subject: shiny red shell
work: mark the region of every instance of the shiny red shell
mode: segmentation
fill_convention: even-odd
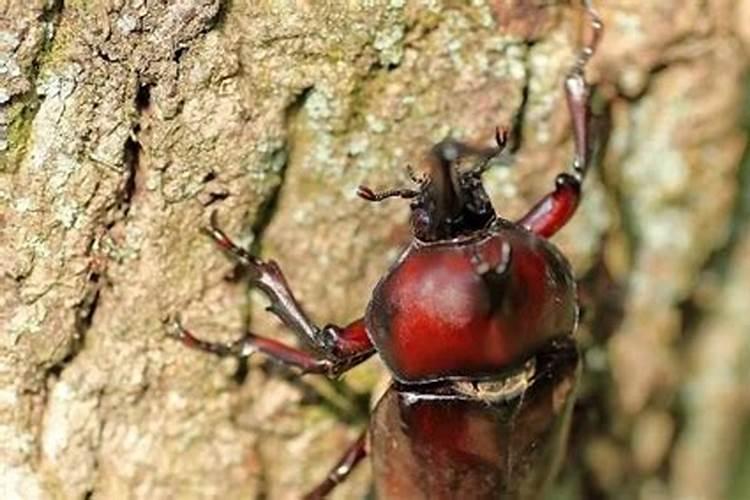
[[[568,262],[551,243],[518,225],[498,219],[489,229],[466,238],[425,243],[415,239],[375,288],[365,318],[368,333],[380,355],[396,379],[406,383],[423,383],[452,378],[479,378],[496,376],[526,360],[541,346],[551,339],[572,334],[577,320],[576,286]]]
[[[448,384],[427,393],[391,386],[379,401],[373,413],[370,426],[373,466],[377,497],[385,499],[436,500],[470,499],[481,500],[546,498],[542,493],[560,465],[573,405],[579,362],[576,344],[570,338],[541,353],[537,358],[534,380],[525,390],[522,398],[490,400],[462,396],[452,391]]]

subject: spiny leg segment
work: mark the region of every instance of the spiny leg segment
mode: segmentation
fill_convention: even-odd
[[[366,332],[363,320],[359,319],[344,328],[329,324],[320,329],[306,315],[292,293],[278,265],[273,261],[262,261],[234,243],[216,224],[215,214],[211,214],[211,224],[203,230],[224,250],[249,272],[251,281],[271,300],[268,309],[299,337],[316,349],[320,354],[312,354],[277,341],[247,332],[238,340],[229,344],[208,342],[197,337],[184,327],[178,318],[173,319],[169,333],[187,346],[222,356],[246,357],[257,351],[285,365],[297,368],[304,372],[337,376],[367,359],[375,352]]]
[[[367,432],[363,431],[357,439],[349,447],[337,463],[331,470],[328,475],[319,485],[304,496],[304,500],[321,500],[327,496],[338,484],[345,480],[367,454],[366,443]]]
[[[566,77],[564,84],[566,99],[571,118],[574,138],[575,150],[571,173],[563,173],[558,175],[555,182],[555,190],[544,197],[524,216],[517,223],[544,237],[552,236],[569,221],[576,209],[580,200],[581,184],[587,172],[591,159],[590,100],[591,88],[585,78],[585,67],[594,54],[602,36],[603,24],[600,17],[589,0],[584,0],[584,5],[590,21],[590,34],[588,40],[579,53],[574,64]]]

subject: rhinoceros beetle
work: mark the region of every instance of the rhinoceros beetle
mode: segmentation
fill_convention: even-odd
[[[276,262],[260,260],[235,244],[217,225],[214,216],[205,232],[247,271],[251,280],[270,300],[269,310],[314,349],[314,354],[249,332],[231,344],[207,342],[196,337],[175,320],[170,332],[189,346],[221,356],[245,357],[257,352],[304,372],[336,377],[377,353],[395,380],[376,406],[369,429],[356,440],[323,482],[305,497],[309,499],[325,497],[368,452],[372,455],[376,490],[380,498],[458,498],[467,499],[536,497],[555,471],[564,439],[578,370],[579,353],[572,337],[579,319],[576,286],[568,261],[548,240],[573,216],[581,196],[581,185],[590,163],[589,86],[583,72],[599,41],[604,26],[588,0],[584,2],[592,32],[566,77],[564,87],[574,135],[574,157],[570,173],[558,174],[554,189],[517,221],[505,220],[496,213],[480,180],[492,157],[505,149],[508,133],[497,131],[495,148],[481,149],[448,139],[436,144],[428,154],[426,175],[415,179],[416,187],[377,192],[362,186],[357,194],[372,203],[396,196],[410,201],[413,239],[376,286],[363,317],[345,326],[314,324],[299,305]],[[471,168],[461,170],[457,165],[468,157],[476,160]]]

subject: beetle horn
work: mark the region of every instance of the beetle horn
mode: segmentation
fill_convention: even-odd
[[[464,195],[455,163],[458,159],[466,154],[467,147],[459,142],[445,139],[433,147],[428,158],[430,189],[433,200],[436,219],[446,221],[450,219],[454,219],[460,215],[464,204]]]

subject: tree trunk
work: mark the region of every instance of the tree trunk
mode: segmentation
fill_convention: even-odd
[[[198,230],[215,210],[222,228],[256,252],[279,261],[298,297],[317,321],[343,323],[362,315],[370,291],[408,237],[406,203],[365,204],[353,195],[358,183],[387,188],[407,183],[406,164],[418,164],[427,147],[448,135],[477,144],[491,143],[496,125],[513,127],[516,150],[512,167],[495,169],[485,176],[498,211],[511,219],[549,190],[572,156],[571,134],[561,88],[586,20],[576,2],[497,0],[485,2],[268,2],[235,0],[119,1],[6,0],[0,7],[0,461],[2,498],[295,498],[319,481],[366,422],[368,394],[385,376],[375,361],[334,382],[296,376],[254,357],[247,366],[192,351],[165,336],[164,320],[182,311],[183,322],[205,339],[236,339],[250,319],[254,332],[292,341],[242,280],[226,279],[233,265]],[[747,389],[749,337],[750,239],[746,232],[750,162],[741,168],[747,133],[741,122],[750,35],[750,0],[624,1],[599,6],[607,27],[588,77],[600,86],[594,107],[612,126],[599,128],[603,161],[586,181],[584,202],[571,225],[555,238],[583,280],[581,291],[587,315],[578,336],[585,350],[585,380],[575,417],[571,451],[559,488],[573,498],[598,493],[615,498],[718,498],[742,488],[740,472],[750,460],[741,438],[750,407]],[[360,498],[370,490],[367,466],[336,492],[337,498]]]

